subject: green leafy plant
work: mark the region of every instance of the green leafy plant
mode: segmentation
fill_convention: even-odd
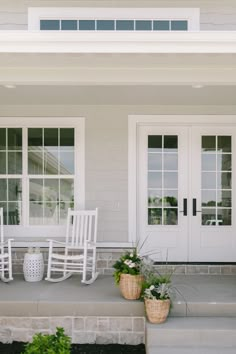
[[[21,354],[70,354],[71,350],[71,341],[69,336],[64,333],[64,329],[59,327],[57,327],[56,334],[46,334],[38,333],[33,336],[33,340],[31,343],[27,343],[25,347],[25,351]]]
[[[117,260],[113,266],[115,270],[113,274],[115,281],[116,284],[119,284],[121,274],[139,275],[142,261],[142,257],[138,254],[136,249],[132,250],[134,251],[128,252],[128,251],[124,254]]]

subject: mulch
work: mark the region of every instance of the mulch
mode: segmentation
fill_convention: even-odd
[[[144,344],[134,345],[107,344],[72,344],[72,349],[71,354],[145,354],[145,348]],[[23,353],[24,349],[25,343],[19,342],[13,342],[9,344],[0,343],[0,354],[19,354]]]

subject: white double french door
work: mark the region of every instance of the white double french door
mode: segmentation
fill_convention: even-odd
[[[147,252],[154,253],[156,258],[161,261],[194,262],[217,262],[236,261],[236,234],[234,205],[235,201],[235,189],[234,185],[236,148],[235,143],[236,131],[234,126],[165,126],[151,125],[139,125],[137,133],[137,230],[139,240],[144,242],[144,248]]]

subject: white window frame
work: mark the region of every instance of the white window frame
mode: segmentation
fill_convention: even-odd
[[[0,128],[23,128],[22,145],[23,157],[22,184],[22,195],[25,195],[22,199],[22,208],[24,212],[22,216],[22,225],[7,225],[4,227],[5,235],[14,239],[20,243],[20,245],[26,245],[30,242],[41,242],[48,238],[59,238],[65,236],[65,225],[29,225],[27,218],[27,211],[29,207],[29,200],[27,180],[28,173],[27,172],[25,166],[27,166],[27,159],[26,128],[75,128],[75,162],[74,185],[74,208],[84,208],[85,204],[85,119],[82,117],[31,117],[27,118],[15,117],[2,117],[0,123]]]
[[[62,20],[83,19],[88,20],[101,19],[105,20],[108,19],[137,19],[146,20],[150,19],[169,20],[188,20],[188,32],[200,31],[200,8],[100,8],[66,7],[30,7],[28,10],[28,31],[40,31],[40,19],[57,19]]]

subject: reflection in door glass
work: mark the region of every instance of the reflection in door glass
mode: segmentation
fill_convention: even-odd
[[[231,136],[202,136],[202,180],[201,184],[202,192],[202,225],[209,226],[214,226],[231,225],[232,223],[231,219],[232,209],[232,167]]]
[[[148,225],[178,225],[178,136],[174,135],[150,135],[148,138],[148,178],[147,182],[148,188],[147,198],[148,202]]]

